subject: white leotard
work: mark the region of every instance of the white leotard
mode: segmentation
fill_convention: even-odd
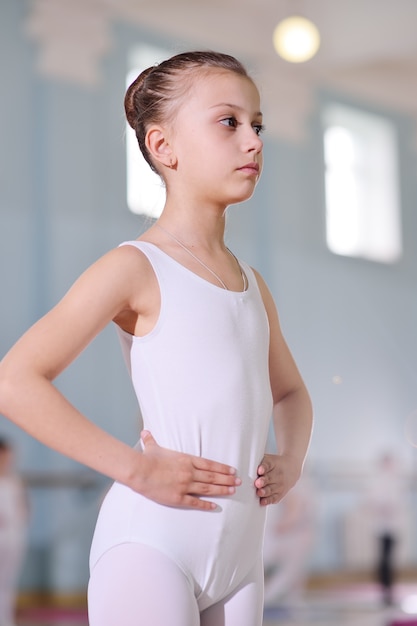
[[[122,346],[140,406],[145,428],[150,431],[160,446],[222,462],[235,467],[242,483],[231,496],[212,498],[219,506],[212,512],[162,506],[118,483],[113,484],[102,505],[95,532],[90,557],[91,569],[108,549],[122,543],[137,542],[156,548],[173,559],[189,579],[201,610],[223,598],[237,587],[261,556],[266,508],[260,506],[254,487],[258,466],[264,454],[272,408],[272,397],[268,371],[269,329],[266,313],[254,273],[246,263],[240,263],[248,279],[247,291],[240,292],[229,291],[208,282],[183,266],[152,243],[133,241],[121,245],[134,245],[145,254],[154,269],[161,293],[160,317],[150,333],[142,337],[132,336],[118,328]]]

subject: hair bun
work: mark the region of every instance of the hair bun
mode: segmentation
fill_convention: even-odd
[[[144,83],[147,77],[153,70],[155,66],[152,66],[141,72],[128,88],[125,95],[124,104],[126,117],[129,124],[136,131],[137,122],[140,112],[136,96],[143,89]]]

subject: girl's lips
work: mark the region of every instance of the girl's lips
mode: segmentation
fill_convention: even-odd
[[[243,171],[251,173],[258,175],[259,173],[259,165],[256,163],[255,162],[251,162],[239,168],[237,168],[241,171]]]

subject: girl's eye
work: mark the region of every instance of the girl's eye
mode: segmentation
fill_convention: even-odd
[[[236,129],[239,125],[239,123],[235,117],[231,116],[220,120],[222,124],[230,128]],[[261,124],[253,124],[253,128],[255,132],[258,136],[265,130],[265,126]]]
[[[232,116],[222,119],[221,122],[221,123],[231,128],[236,128],[238,125],[238,123],[235,117]]]
[[[265,126],[261,124],[256,124],[253,126],[255,133],[259,136],[265,130]]]

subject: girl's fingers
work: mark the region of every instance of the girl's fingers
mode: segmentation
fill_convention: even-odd
[[[217,509],[217,504],[206,500],[203,500],[197,497],[189,495],[184,497],[183,506],[189,508],[205,511],[212,511]]]
[[[193,463],[195,468],[203,471],[210,472],[217,474],[223,474],[229,476],[236,476],[236,469],[228,465],[215,461],[195,456],[193,458]]]
[[[190,485],[189,493],[202,497],[209,496],[226,496],[235,493],[237,485],[232,485],[228,486],[212,484],[204,482],[195,482]]]
[[[202,499],[203,497],[229,496],[235,493],[236,487],[241,484],[241,479],[236,476],[236,470],[230,466],[216,461],[173,451],[160,447],[157,442],[149,431],[144,430],[141,434],[145,454],[158,462],[160,475],[158,485],[161,492],[161,484],[165,483],[168,493],[162,497],[163,502],[175,506],[196,508],[202,510],[212,510],[217,508],[215,504]],[[160,469],[165,461],[167,467]],[[152,487],[150,493],[154,492]]]
[[[209,471],[204,471],[196,469],[194,472],[193,479],[196,483],[199,483],[208,486],[237,486],[241,484],[241,479],[235,475],[220,473]]]

